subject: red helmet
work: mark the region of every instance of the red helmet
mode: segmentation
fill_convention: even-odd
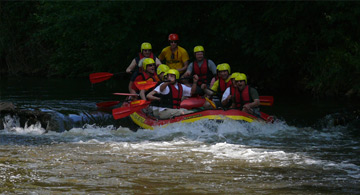
[[[170,34],[168,38],[169,42],[170,40],[174,41],[178,41],[179,39],[178,35],[176,34]]]

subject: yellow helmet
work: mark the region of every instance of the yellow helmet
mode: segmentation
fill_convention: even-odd
[[[170,74],[175,74],[177,80],[178,78],[179,80],[180,75],[178,71],[179,70],[174,69],[170,69],[167,71],[167,75]]]
[[[232,78],[230,79],[235,78],[241,74],[242,73],[236,72],[232,73],[233,74],[229,77]]]
[[[241,81],[244,80],[247,85],[247,77],[244,73],[240,73],[239,75],[235,77],[236,82],[237,81]]]
[[[231,73],[230,65],[227,63],[223,63],[218,65],[217,66],[217,70],[219,71],[223,71],[227,70],[230,75]]]
[[[152,50],[152,45],[150,43],[146,42],[145,42],[141,44],[141,53],[144,49],[151,50]]]
[[[198,45],[200,46],[195,46],[194,49],[194,53],[199,52],[204,52],[204,50],[203,46]]]
[[[155,61],[151,58],[148,58],[144,59],[144,60],[142,64],[144,65],[142,65],[144,70],[148,69],[147,68],[147,65],[151,64],[155,64]]]
[[[157,67],[157,75],[160,75],[161,73],[165,73],[170,69],[167,65],[161,64]]]

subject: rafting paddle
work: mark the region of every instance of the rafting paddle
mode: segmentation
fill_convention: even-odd
[[[139,81],[135,82],[135,86],[140,90],[146,90],[152,88],[156,86],[157,82],[155,82],[151,80],[146,80],[148,81]]]
[[[99,72],[97,73],[93,73],[89,75],[90,82],[93,84],[97,83],[102,82],[109,79],[113,76],[119,74],[123,74],[126,72],[114,73],[116,74],[105,72]]]
[[[139,94],[123,93],[114,93],[112,94],[117,95],[130,96],[139,96]]]
[[[120,103],[122,101],[106,101],[108,102],[104,102],[96,103],[97,107],[111,107],[116,105]],[[132,96],[139,96],[138,94],[122,93],[114,93],[112,94],[117,95]]]
[[[151,103],[150,101],[142,100],[134,100],[136,101],[131,101],[129,105],[127,106],[122,107],[114,109],[113,109],[112,113],[115,120],[128,116],[134,112],[138,111],[146,107]]]
[[[211,100],[209,98],[205,97],[205,100],[210,103],[211,106],[215,109],[216,109],[216,107],[215,103]]]
[[[259,96],[260,101],[260,105],[267,106],[272,106],[274,102],[274,97],[272,96]]]
[[[96,103],[97,107],[111,107],[116,105],[120,103],[122,101],[106,101],[108,102],[104,102]],[[115,95],[131,96],[139,96],[138,94],[122,93],[112,93]]]

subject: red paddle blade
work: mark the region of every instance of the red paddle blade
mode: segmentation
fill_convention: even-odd
[[[109,101],[107,102],[101,102],[96,104],[98,108],[99,107],[111,107],[116,105],[120,103],[120,101]]]
[[[115,120],[122,118],[123,118],[130,115],[130,114],[134,112],[133,110],[135,110],[130,108],[131,107],[121,107],[119,108],[113,109],[112,112],[114,119],[117,119]]]
[[[137,100],[130,102],[130,106],[131,108],[138,107],[145,107],[149,105],[150,103],[150,101],[142,100]]]
[[[273,96],[259,96],[260,101],[260,105],[267,106],[272,106],[274,102],[274,100]]]
[[[138,94],[124,93],[113,93],[113,95],[117,95],[130,96],[140,96]]]
[[[156,86],[157,82],[151,81],[152,80],[148,80],[146,81],[141,81],[135,82],[135,86],[140,90],[146,90],[152,88]]]
[[[200,97],[196,97],[198,98],[189,98],[182,101],[181,102],[180,107],[182,108],[189,109],[198,108],[203,106],[205,102],[205,99]]]
[[[101,72],[97,73],[93,73],[89,75],[90,82],[93,84],[101,82],[107,80],[113,76],[114,74],[106,72]]]
[[[128,116],[134,112],[138,111],[146,107],[150,104],[150,101],[142,100],[138,100],[130,102],[130,106],[122,107],[114,109],[113,110],[112,114],[113,114],[114,119],[118,119],[123,118]]]

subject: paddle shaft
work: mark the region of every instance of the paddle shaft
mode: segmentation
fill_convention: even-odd
[[[130,96],[139,96],[139,94],[123,93],[113,93],[113,95],[117,95]]]
[[[96,103],[97,107],[111,107],[116,105],[120,103],[120,101],[106,101],[108,102],[104,102]],[[138,94],[122,93],[112,93],[115,95],[131,96],[139,96]]]

